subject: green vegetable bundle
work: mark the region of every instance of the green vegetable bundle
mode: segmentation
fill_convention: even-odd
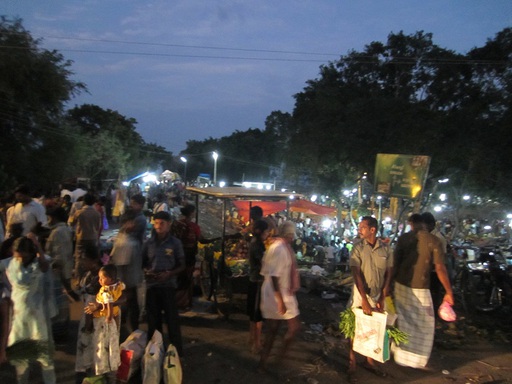
[[[355,335],[355,315],[351,308],[347,308],[347,309],[340,313],[340,318],[339,329],[342,334],[347,338],[353,339]],[[387,332],[389,339],[393,341],[398,345],[402,343],[407,344],[409,335],[401,330],[394,326],[389,326],[391,327],[387,327]]]
[[[347,308],[342,313],[341,311],[340,316],[339,330],[346,338],[353,339],[355,334],[355,315],[351,308]]]
[[[387,330],[388,336],[390,340],[394,341],[397,346],[401,344],[401,343],[405,344],[409,343],[408,342],[409,335],[406,333],[393,326],[391,326],[387,328]]]
[[[25,340],[21,340],[6,348],[6,353],[8,361],[23,361],[36,360],[41,357],[48,352],[48,342],[27,339]]]

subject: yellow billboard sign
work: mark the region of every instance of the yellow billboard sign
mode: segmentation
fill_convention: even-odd
[[[383,154],[377,154],[374,184],[375,193],[388,195],[388,196],[408,198],[414,199],[419,198],[424,187],[430,164],[430,157],[421,155]]]

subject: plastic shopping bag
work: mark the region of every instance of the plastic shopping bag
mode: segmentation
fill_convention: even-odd
[[[160,384],[162,376],[162,368],[165,355],[162,334],[156,329],[153,335],[146,347],[142,362],[142,384]]]
[[[363,355],[371,358],[377,361],[382,362],[389,360],[389,340],[386,328],[387,318],[387,313],[372,312],[372,315],[368,315],[364,314],[363,310],[359,308],[352,308],[355,315],[355,333],[353,345],[353,350]]]
[[[163,376],[165,384],[182,384],[182,369],[180,359],[177,351],[174,345],[170,344],[167,350],[163,365]]]
[[[140,368],[142,359],[147,341],[147,333],[141,330],[136,330],[130,334],[124,342],[120,344],[121,362],[117,372],[117,379],[121,381],[128,381]]]

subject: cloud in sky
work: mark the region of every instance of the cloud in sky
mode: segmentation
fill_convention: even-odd
[[[319,66],[352,50],[361,50],[372,41],[385,41],[389,33],[403,30],[407,35],[420,30],[433,33],[435,44],[463,53],[476,46],[480,46],[502,29],[512,25],[512,2],[508,0],[485,2],[478,0],[429,0],[394,0],[385,2],[374,0],[257,0],[218,0],[214,1],[182,0],[173,1],[163,0],[73,0],[46,2],[19,0],[3,3],[1,14],[22,17],[25,26],[35,37],[44,39],[43,47],[60,50],[66,58],[74,61],[75,79],[87,84],[89,91],[72,101],[71,105],[89,103],[116,110],[139,121],[137,128],[146,141],[155,142],[176,153],[185,149],[186,141],[225,136],[235,131],[256,127],[263,128],[265,119],[273,110],[292,111],[294,102],[293,95],[301,91],[307,80],[318,77]]]

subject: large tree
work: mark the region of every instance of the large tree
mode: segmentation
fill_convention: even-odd
[[[33,38],[29,32],[25,30],[20,19],[9,20],[5,17],[0,17],[0,138],[0,164],[2,164],[0,179],[9,184],[3,184],[6,189],[19,182],[29,182],[41,186],[49,186],[49,180],[55,180],[55,167],[51,166],[61,160],[64,154],[56,150],[59,141],[65,149],[69,138],[59,123],[65,103],[75,94],[86,88],[82,83],[72,80],[71,61],[67,60],[57,51],[50,51],[40,48],[41,41]],[[44,161],[36,161],[35,154],[42,159]]]
[[[105,109],[95,105],[85,104],[67,111],[66,121],[71,131],[75,132],[81,139],[76,145],[77,153],[75,161],[80,174],[97,180],[106,179],[120,179],[149,170],[159,169],[163,167],[168,159],[172,159],[172,154],[156,144],[146,143],[136,129],[137,120],[128,118],[116,111]]]
[[[511,177],[510,158],[504,150],[510,142],[510,135],[506,134],[510,113],[511,33],[508,28],[500,33],[484,47],[472,50],[465,56],[435,45],[430,34],[420,32],[410,35],[399,33],[389,35],[386,43],[372,42],[361,52],[351,52],[337,61],[321,66],[319,78],[309,81],[303,91],[297,94],[292,120],[294,127],[287,158],[294,160],[288,174],[291,179],[296,178],[298,169],[309,169],[310,180],[318,189],[334,191],[355,181],[362,171],[373,172],[376,153],[401,153],[431,155],[431,173],[441,176],[450,167],[468,176],[464,184],[483,194],[490,185],[495,193],[505,191]]]

